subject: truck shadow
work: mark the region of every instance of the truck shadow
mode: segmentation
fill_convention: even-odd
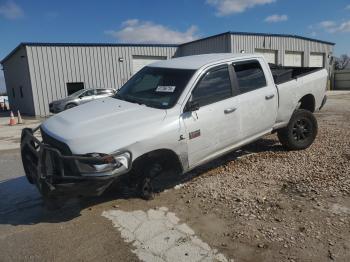
[[[114,185],[107,191],[102,196],[90,198],[74,199],[68,201],[61,209],[52,211],[48,210],[44,205],[43,201],[35,186],[31,185],[24,176],[22,176],[0,182],[0,225],[8,224],[11,225],[31,225],[41,223],[56,223],[68,221],[80,216],[82,210],[106,202],[117,199],[128,199],[139,198],[136,188],[131,188],[122,183]],[[181,176],[169,172],[165,175],[163,180],[159,181],[156,190],[160,192],[186,182],[207,172],[220,166],[225,165],[240,158],[250,154],[268,151],[284,151],[281,145],[274,139],[261,139],[252,144],[244,147],[239,150],[229,153],[217,159],[195,169]]]

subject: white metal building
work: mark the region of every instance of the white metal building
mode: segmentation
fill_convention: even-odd
[[[4,71],[6,87],[11,109],[20,110],[22,114],[41,116],[49,116],[49,102],[65,97],[73,91],[83,88],[119,88],[136,72],[144,66],[152,62],[173,57],[210,53],[237,53],[242,52],[251,53],[256,52],[264,54],[268,62],[289,66],[323,67],[328,68],[329,62],[332,56],[334,43],[291,35],[228,32],[221,34],[178,45],[142,44],[107,44],[23,43],[18,46],[7,56],[1,62]]]
[[[169,59],[175,54],[178,46],[170,45],[144,45],[104,44],[58,44],[36,43],[22,43],[15,49],[1,62],[3,66],[7,92],[12,110],[20,110],[22,114],[41,116],[45,116],[49,115],[49,102],[66,97],[69,94],[82,88],[117,88],[121,86],[136,72],[147,64],[158,60]]]
[[[215,52],[220,53],[224,52],[235,53],[245,52],[248,53],[260,53],[264,55],[268,62],[285,66],[323,67],[328,68],[333,52],[334,43],[294,35],[278,34],[248,33],[240,32],[227,32],[222,34],[216,35],[186,43],[179,46],[178,56],[209,53]]]

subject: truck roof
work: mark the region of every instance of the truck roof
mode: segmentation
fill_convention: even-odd
[[[222,62],[231,59],[238,58],[242,58],[263,57],[259,54],[244,54],[222,53],[216,53],[214,54],[207,54],[187,56],[183,57],[175,58],[169,60],[165,60],[153,63],[147,66],[154,67],[170,68],[189,69],[198,69],[206,65],[213,63]]]

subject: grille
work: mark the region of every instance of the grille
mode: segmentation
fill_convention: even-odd
[[[44,143],[49,145],[57,149],[61,152],[61,154],[68,156],[72,155],[72,153],[68,146],[64,143],[52,137],[47,134],[41,129],[41,133],[43,140]],[[78,171],[76,164],[74,160],[70,160],[64,159],[62,161],[65,175],[75,176],[79,174]],[[58,166],[57,164],[60,160],[55,158],[59,156],[55,156],[51,159],[52,163],[52,167],[57,168]],[[59,174],[58,170],[55,171]]]
[[[42,139],[43,137],[43,142],[46,144],[48,144],[53,147],[59,150],[62,154],[67,155],[72,155],[71,151],[68,146],[64,143],[60,141],[59,141],[52,137],[48,135],[41,129]]]

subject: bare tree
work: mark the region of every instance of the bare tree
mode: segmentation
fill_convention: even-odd
[[[340,58],[335,59],[335,69],[338,70],[344,70],[350,62],[350,57],[348,55],[344,54],[340,56]]]

